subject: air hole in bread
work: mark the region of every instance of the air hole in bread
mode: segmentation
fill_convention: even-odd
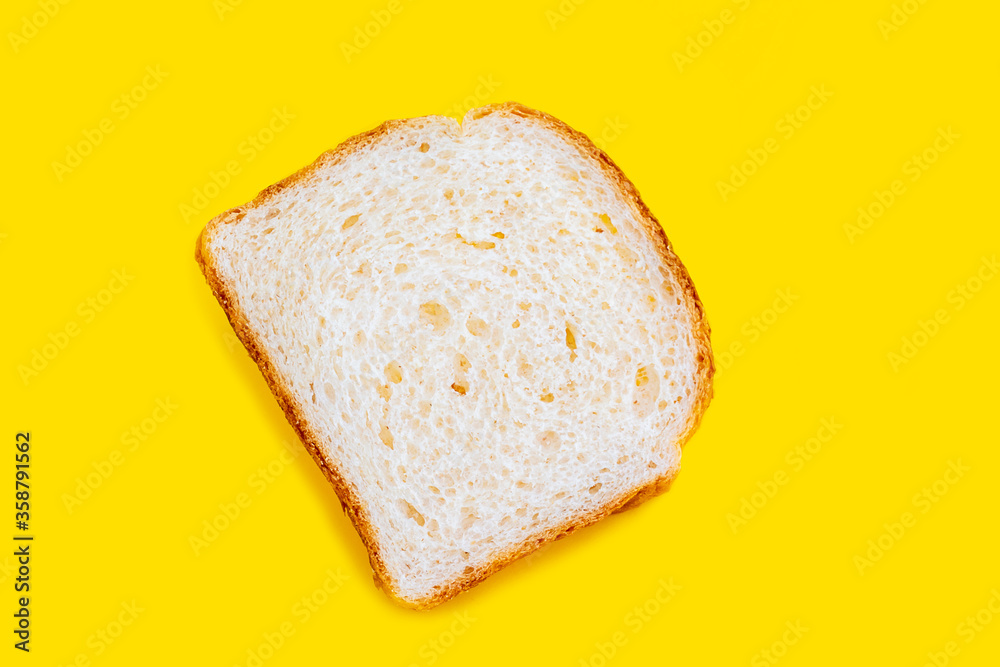
[[[428,151],[430,147],[429,143],[424,142],[419,147],[419,151],[423,153],[429,152]]]
[[[506,235],[502,232],[496,232],[490,235],[500,239],[504,239]]]
[[[350,216],[346,219],[342,225],[342,229],[347,229],[353,226],[358,222],[360,216],[359,214],[355,214]]]
[[[603,213],[598,215],[599,218],[604,227],[613,234],[617,234],[617,229],[612,223],[609,214]]]
[[[532,379],[534,372],[534,368],[522,351],[517,353],[518,374],[523,378],[528,380]]]
[[[405,272],[408,270],[408,266],[404,263],[400,263],[395,266],[394,271],[395,274],[400,274]]]
[[[601,487],[602,487],[602,483],[597,483],[589,488],[589,493],[591,494],[595,494],[600,491]]]
[[[470,314],[467,320],[466,327],[471,334],[475,336],[481,336],[488,333],[488,326],[485,321],[475,315]]]
[[[550,403],[554,401],[554,395],[551,393],[545,393],[540,396],[540,400],[545,403]]]
[[[420,319],[423,324],[432,326],[436,333],[443,333],[450,324],[451,320],[450,314],[447,308],[443,304],[434,301],[424,303],[419,307]]]
[[[566,325],[566,333],[565,340],[567,348],[570,350],[570,362],[575,361],[578,355],[575,351],[577,348],[577,332],[575,331],[573,326],[568,323]]]
[[[393,443],[394,441],[392,434],[387,424],[382,424],[380,429],[379,436],[383,443],[384,444],[391,449],[394,449]]]
[[[644,417],[650,414],[656,405],[660,390],[660,378],[654,366],[650,365],[643,365],[636,370],[635,383],[636,388],[633,403],[634,409],[639,417]]]
[[[467,382],[462,381],[458,381],[451,384],[451,388],[457,393],[461,395],[465,395],[468,391],[469,387]]]
[[[413,519],[420,526],[424,526],[425,520],[422,514],[411,504],[405,500],[400,499],[400,503],[403,510],[407,517]]]
[[[390,361],[385,368],[385,375],[390,382],[397,384],[402,381],[402,370],[400,364],[395,361]]]
[[[639,258],[637,254],[623,244],[621,243],[616,243],[614,247],[616,252],[620,258],[630,265],[635,265],[638,261]]]
[[[547,430],[540,433],[538,437],[538,442],[543,450],[551,451],[559,448],[560,439],[557,433],[551,430]]]

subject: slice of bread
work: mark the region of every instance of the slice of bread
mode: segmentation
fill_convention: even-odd
[[[548,115],[512,102],[471,110],[461,124],[443,115],[390,121],[321,155],[316,162],[208,223],[198,241],[196,255],[208,282],[298,434],[333,486],[369,552],[376,583],[406,607],[427,608],[446,600],[541,545],[666,490],[679,470],[681,445],[693,434],[711,398],[713,369],[708,324],[691,279],[632,183],[587,137]]]

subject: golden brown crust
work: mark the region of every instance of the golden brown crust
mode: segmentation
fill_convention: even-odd
[[[648,484],[625,493],[600,508],[572,517],[562,525],[533,536],[502,553],[488,564],[454,580],[426,598],[410,600],[401,597],[381,557],[379,542],[364,505],[333,460],[326,456],[319,444],[319,437],[306,421],[300,408],[251,329],[231,289],[219,275],[209,246],[212,234],[217,226],[237,223],[248,210],[264,205],[279,192],[302,180],[306,180],[320,167],[338,163],[409,120],[387,121],[371,131],[349,138],[333,150],[324,153],[313,163],[259,193],[251,202],[229,210],[212,219],[200,233],[196,246],[196,258],[208,283],[227,316],[235,332],[259,367],[276,399],[307,450],[329,480],[368,551],[376,584],[401,605],[416,609],[431,608],[478,584],[500,569],[551,541],[564,537],[611,514],[632,508],[668,489],[680,468],[672,468]],[[542,121],[576,147],[586,156],[597,160],[608,176],[623,192],[638,214],[663,263],[681,286],[693,333],[698,369],[695,404],[687,424],[676,444],[681,447],[696,430],[711,399],[714,368],[710,343],[710,329],[700,300],[689,275],[672,248],[661,226],[640,198],[638,191],[612,160],[583,134],[550,115],[513,102],[472,109],[466,117],[479,118],[494,113],[508,114]]]

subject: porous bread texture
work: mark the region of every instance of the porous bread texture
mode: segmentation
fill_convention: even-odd
[[[708,325],[690,279],[632,185],[588,139],[550,116],[510,103],[469,111],[462,124],[441,115],[391,122],[349,141],[247,204],[211,220],[199,240],[198,257],[209,282],[304,442],[330,479],[368,548],[376,579],[397,601],[412,607],[430,607],[473,585],[506,563],[544,543],[667,488],[680,466],[680,447],[696,427],[711,395],[712,365]]]

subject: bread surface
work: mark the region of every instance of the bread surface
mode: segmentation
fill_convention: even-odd
[[[461,124],[442,115],[388,122],[323,154],[316,162],[210,221],[198,239],[196,256],[209,285],[310,454],[329,479],[368,550],[376,582],[401,605],[429,608],[473,586],[515,559],[551,541],[666,490],[680,468],[680,448],[694,432],[711,398],[713,367],[708,323],[692,281],[632,183],[588,138],[547,114],[508,102],[469,111]]]

